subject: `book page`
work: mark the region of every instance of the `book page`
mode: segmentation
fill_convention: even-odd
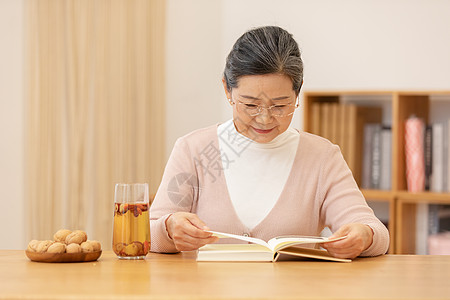
[[[268,244],[271,250],[275,252],[279,250],[293,245],[308,244],[313,244],[331,242],[344,239],[348,236],[345,236],[332,239],[331,239],[324,237],[316,236],[318,237],[312,236],[307,236],[303,237],[275,237],[268,241]]]
[[[269,244],[264,241],[260,239],[238,235],[231,234],[212,231],[206,231],[212,233],[214,237],[215,236],[221,238],[232,238],[257,244],[265,247],[269,249],[269,250],[273,250],[272,249],[269,245]]]
[[[352,260],[350,259],[338,258],[334,257],[325,250],[313,249],[301,248],[293,246],[294,247],[289,247],[279,251],[276,256],[274,260],[275,261],[289,260],[293,260],[293,257],[316,259],[332,261],[343,262],[352,262]]]
[[[251,237],[247,237],[239,235],[232,234],[213,231],[207,231],[217,237],[222,238],[232,238],[257,244],[265,247],[274,252],[289,246],[303,244],[312,244],[330,242],[340,240],[346,238],[346,236],[333,239],[317,236],[307,236],[281,237],[277,237],[273,238],[267,242],[260,239]]]

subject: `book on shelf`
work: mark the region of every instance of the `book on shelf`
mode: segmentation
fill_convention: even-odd
[[[378,123],[367,123],[364,127],[363,151],[362,174],[362,188],[369,189],[391,190],[391,158],[392,134],[390,126],[384,126]]]
[[[370,182],[371,188],[376,189],[380,189],[381,166],[381,124],[377,124],[377,125],[373,134],[372,139],[372,147],[371,152],[372,150],[371,161],[371,180]]]
[[[429,208],[429,204],[425,203],[418,203],[416,206],[416,230],[415,234],[416,236],[415,240],[416,244],[415,249],[415,254],[420,255],[428,255],[427,242],[429,235],[429,224],[431,210],[430,212]]]
[[[430,190],[434,192],[443,192],[448,190],[447,184],[448,176],[448,125],[443,123],[439,122],[432,124],[432,176],[431,181]]]
[[[430,191],[431,187],[432,171],[432,126],[428,125],[425,128],[424,150],[425,172],[425,191]]]
[[[325,250],[301,247],[305,245],[318,245],[322,243],[332,242],[346,238],[346,236],[333,239],[317,236],[296,236],[276,237],[271,239],[267,242],[257,238],[237,235],[212,231],[208,231],[220,238],[235,239],[251,243],[249,244],[209,244],[204,246],[199,249],[197,257],[197,261],[255,261],[274,262],[283,260],[310,259],[315,259],[340,262],[351,262],[351,259],[344,259],[333,257]]]
[[[320,135],[325,138],[331,140],[331,133],[332,129],[331,118],[331,103],[326,102],[321,104],[321,122],[320,129],[321,127]]]
[[[431,236],[435,236],[441,234],[439,233],[450,231],[450,206],[438,204],[418,203],[416,209],[416,254],[423,255],[429,254],[433,254],[429,247],[429,240]]]
[[[341,153],[343,154],[344,159],[348,162],[348,151],[349,129],[349,124],[347,121],[347,119],[349,115],[349,107],[350,106],[341,104],[339,109],[340,113],[340,141],[339,145],[341,149]]]
[[[391,190],[392,174],[392,130],[390,126],[383,126],[381,129],[381,153],[380,188],[382,190]]]
[[[364,131],[365,124],[370,123],[381,123],[382,117],[382,107],[362,106],[354,104],[344,104],[336,102],[312,102],[311,125],[311,133],[319,135],[339,145],[343,156],[352,172],[357,183],[361,186],[362,176],[363,145]],[[381,178],[380,175],[375,175],[377,183]],[[381,172],[381,166],[377,166],[377,170]],[[379,186],[381,182],[374,185]]]
[[[446,135],[444,139],[444,148],[446,152],[446,156],[444,160],[446,171],[444,174],[444,180],[446,180],[446,187],[447,187],[446,191],[450,193],[450,118],[447,122],[446,127]]]
[[[435,234],[429,236],[428,240],[428,244],[429,254],[432,255],[450,255],[450,231],[446,232],[443,232]]]
[[[340,142],[339,135],[340,131],[339,116],[340,118],[339,111],[339,106],[341,106],[337,103],[331,103],[330,106],[330,134],[330,140],[332,143],[339,144]]]
[[[320,115],[321,113],[320,109],[321,104],[319,103],[313,103],[312,106],[312,116],[311,133],[318,135],[320,135],[321,129],[321,119]]]
[[[362,180],[363,149],[364,139],[364,128],[366,123],[381,123],[382,119],[382,107],[370,107],[360,106],[353,104],[348,104],[347,119],[345,121],[349,123],[345,126],[348,128],[348,137],[347,144],[348,150],[346,159],[349,166],[353,173],[355,179],[359,186],[361,186]]]
[[[428,225],[428,229],[427,244],[428,248],[427,254],[434,255],[450,255],[450,205],[434,204],[429,204]]]
[[[371,184],[372,170],[372,164],[373,160],[372,158],[374,145],[373,144],[374,139],[373,138],[379,124],[367,123],[364,127],[363,153],[362,174],[362,185],[361,183],[362,188],[369,189],[373,186]]]

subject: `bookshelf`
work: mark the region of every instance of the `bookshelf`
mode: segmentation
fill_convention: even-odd
[[[408,117],[413,114],[423,119],[427,125],[434,121],[431,112],[436,99],[450,104],[450,91],[306,91],[303,95],[304,115],[303,119],[305,131],[321,135],[340,145],[344,156],[351,169],[358,184],[361,188],[362,178],[363,150],[362,146],[363,128],[366,123],[380,122],[391,127],[392,136],[391,145],[391,166],[390,189],[386,190],[372,189],[361,189],[369,204],[373,201],[387,203],[389,217],[388,228],[390,233],[391,241],[389,253],[394,254],[414,254],[416,245],[416,213],[417,205],[421,203],[450,205],[450,193],[446,192],[441,193],[429,192],[411,193],[407,192],[404,132],[404,124]],[[335,104],[344,104],[367,108],[367,110],[359,112],[358,118],[350,122],[354,128],[344,128],[351,125],[342,125],[343,129],[339,137],[330,135],[330,130],[323,130],[328,119],[333,119],[333,113],[317,108]],[[450,106],[446,104],[444,114],[450,120]],[[350,120],[349,115],[342,111],[340,116]],[[347,136],[343,136],[345,129]]]

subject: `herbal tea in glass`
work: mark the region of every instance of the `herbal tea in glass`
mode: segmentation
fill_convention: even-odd
[[[113,233],[113,250],[120,259],[144,259],[149,251],[150,245],[149,205],[148,198],[148,184],[117,184],[115,194],[114,224]]]

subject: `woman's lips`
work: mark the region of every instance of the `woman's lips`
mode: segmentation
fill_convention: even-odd
[[[272,128],[267,130],[259,129],[252,127],[254,131],[261,134],[265,134],[269,133],[274,129]]]

